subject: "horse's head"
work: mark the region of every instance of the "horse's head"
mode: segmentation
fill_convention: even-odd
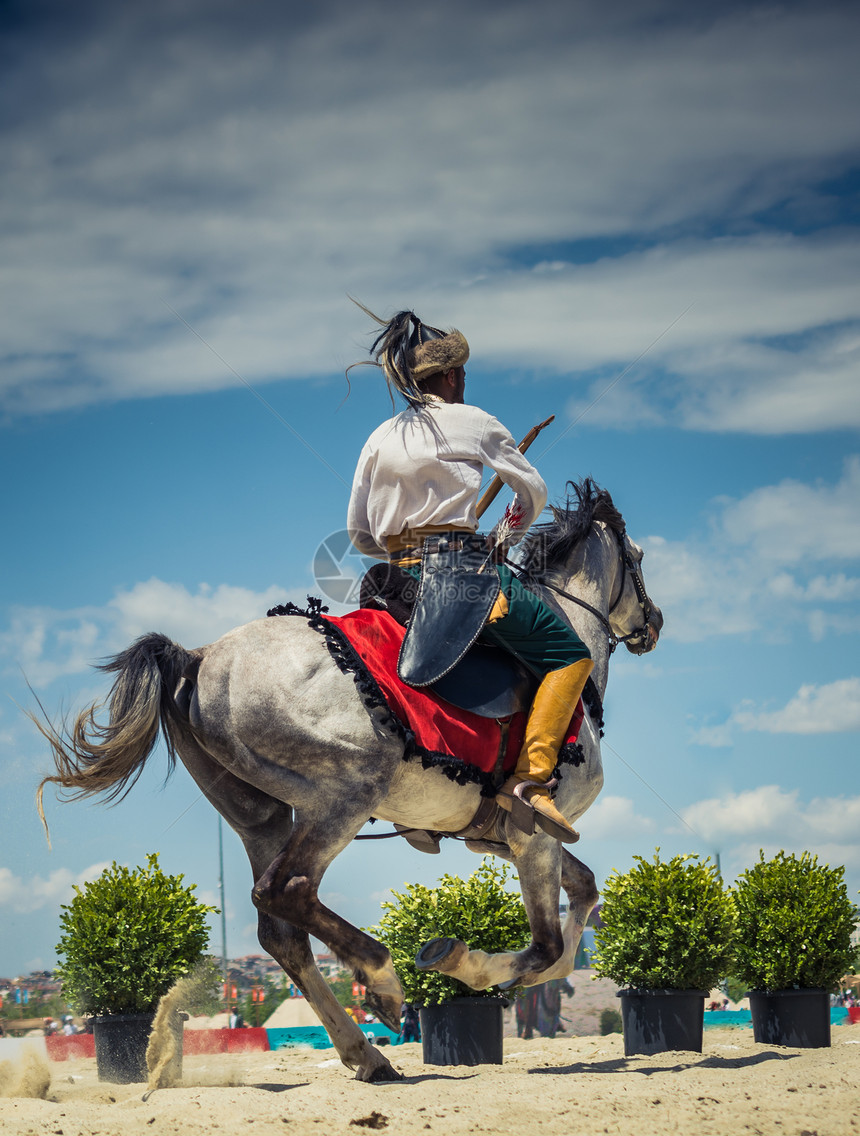
[[[633,653],[641,655],[655,649],[663,623],[663,613],[647,594],[641,571],[643,551],[627,534],[624,520],[608,492],[586,477],[582,482],[568,482],[569,497],[563,506],[551,506],[552,521],[533,530],[524,543],[523,564],[526,576],[533,582],[589,611],[601,624],[608,638],[611,652],[621,642]]]
[[[613,599],[608,614],[612,634],[618,642],[623,642],[629,652],[639,655],[647,653],[656,647],[663,624],[663,616],[661,610],[648,596],[642,575],[643,550],[622,530],[615,533],[618,544],[619,562],[617,575],[618,599]]]

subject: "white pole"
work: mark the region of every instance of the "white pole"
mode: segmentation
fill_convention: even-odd
[[[219,853],[219,880],[221,915],[222,947],[222,974],[224,985],[225,1003],[229,1001],[228,973],[227,958],[225,901],[223,846],[223,836],[222,819],[219,814],[218,821]]]

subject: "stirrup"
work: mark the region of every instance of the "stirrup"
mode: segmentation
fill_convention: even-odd
[[[404,837],[411,846],[417,850],[430,854],[440,854],[440,835],[427,830],[412,828],[394,823],[394,827],[397,832]]]
[[[533,835],[535,826],[535,807],[527,801],[523,795],[526,789],[536,786],[542,786],[548,789],[554,788],[557,784],[557,780],[553,778],[550,782],[544,783],[529,780],[525,780],[516,785],[511,796],[511,818],[516,827],[528,835]]]
[[[516,827],[527,835],[534,833],[536,823],[546,833],[561,842],[574,843],[579,840],[579,834],[572,829],[563,827],[550,817],[545,815],[531,803],[525,799],[524,793],[533,787],[548,790],[556,787],[558,783],[557,778],[546,782],[540,782],[532,780],[524,780],[515,787],[510,796],[510,812],[512,821]]]

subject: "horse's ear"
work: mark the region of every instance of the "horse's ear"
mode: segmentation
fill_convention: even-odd
[[[623,537],[626,530],[626,524],[621,513],[615,505],[610,493],[604,489],[599,489],[594,512],[595,519],[602,521]]]

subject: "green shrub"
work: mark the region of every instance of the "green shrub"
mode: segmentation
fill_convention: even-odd
[[[599,1022],[599,1026],[600,1034],[604,1036],[615,1033],[623,1033],[622,1014],[617,1010],[608,1008],[604,1008],[601,1012]]]
[[[748,986],[740,981],[735,975],[730,973],[725,979],[725,993],[731,1003],[739,1003],[747,994]]]
[[[531,938],[526,912],[519,896],[505,889],[510,873],[507,865],[497,865],[486,859],[467,880],[445,874],[436,888],[410,883],[402,893],[393,892],[395,902],[382,902],[384,914],[375,928],[368,931],[389,949],[395,968],[403,986],[405,1002],[419,1005],[434,1005],[462,996],[498,995],[496,986],[480,993],[451,977],[432,971],[418,971],[413,959],[424,944],[433,938],[450,937],[464,940],[472,948],[492,953],[523,950]]]
[[[798,987],[823,987],[831,991],[849,969],[853,958],[851,934],[857,922],[858,910],[850,901],[844,880],[844,867],[832,868],[818,864],[817,857],[805,852],[798,858],[781,850],[773,859],[766,861],[761,851],[759,862],[739,876],[734,891],[739,933],[734,973],[749,989],[774,991]]]
[[[201,959],[208,944],[207,914],[219,909],[196,902],[193,885],[182,887],[183,876],[167,876],[158,868],[158,855],[147,855],[147,867],[131,871],[114,863],[96,880],[75,888],[76,894],[70,905],[61,907],[60,923],[63,935],[56,949],[61,958],[57,971],[65,996],[82,1014],[140,1013],[154,1011],[160,998]]]
[[[637,866],[622,874],[613,872],[604,885],[599,927],[595,936],[597,951],[593,961],[595,972],[618,983],[636,989],[710,989],[728,971],[732,956],[735,917],[731,897],[724,891],[716,866],[693,855],[680,855],[661,863],[658,850],[652,863],[636,855]]]

